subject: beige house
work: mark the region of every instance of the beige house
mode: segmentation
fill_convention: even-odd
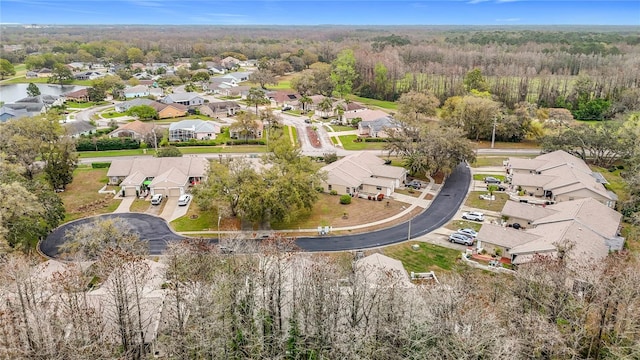
[[[128,137],[141,140],[144,140],[145,137],[152,132],[155,127],[153,123],[138,121],[140,120],[136,120],[120,126],[108,134],[111,137]]]
[[[186,115],[188,110],[187,106],[177,103],[165,104],[157,102],[154,102],[148,105],[152,107],[157,111],[159,119],[172,118],[184,116]]]
[[[610,251],[617,251],[623,249],[624,239],[618,235],[622,215],[590,197],[577,200],[569,201],[547,206],[540,206],[510,201],[506,204],[502,212],[503,217],[506,221],[505,225],[484,224],[477,236],[478,246],[494,254],[498,248],[501,256],[509,258],[513,264],[520,264],[528,262],[536,255],[546,255],[557,256],[558,247],[572,246],[569,256],[573,259],[600,259],[606,257]]]
[[[322,184],[324,191],[328,192],[335,190],[339,194],[355,194],[361,192],[369,194],[383,194],[388,197],[393,194],[396,188],[400,187],[406,179],[406,171],[404,168],[386,165],[384,160],[368,152],[361,152],[349,155],[331,164],[324,166],[321,170],[326,172],[327,178]]]
[[[135,196],[148,187],[152,195],[159,194],[170,196],[179,196],[185,193],[189,187],[201,181],[206,177],[209,163],[207,159],[199,157],[170,157],[160,158],[139,157],[131,159],[117,159],[113,160],[107,174],[110,185],[120,185],[123,196]]]
[[[607,190],[604,186],[608,182],[598,173],[592,171],[584,161],[563,151],[559,150],[539,156],[533,159],[511,158],[508,160],[507,169],[512,184],[517,190],[522,190],[528,195],[542,198],[552,202],[572,201],[576,199],[593,198],[611,208],[615,207],[617,196],[612,192]]]

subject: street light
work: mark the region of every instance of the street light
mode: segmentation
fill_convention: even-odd
[[[218,238],[220,238],[221,233],[220,226],[221,220],[221,216],[219,213],[218,220]]]
[[[491,146],[492,150],[494,148],[495,138],[496,124],[497,120],[497,116],[494,116],[493,120],[493,126],[492,133]]]

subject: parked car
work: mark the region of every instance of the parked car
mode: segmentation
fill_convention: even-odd
[[[495,186],[497,191],[506,191],[507,187],[506,185],[500,184],[487,184],[487,188],[488,190],[490,186]]]
[[[284,105],[286,106],[283,106],[282,111],[285,111],[292,110],[292,107],[288,105]]]
[[[458,233],[452,233],[449,237],[449,241],[453,243],[457,243],[462,244],[468,246],[472,246],[474,241],[473,238],[468,237],[465,235]]]
[[[410,188],[417,189],[423,188],[422,187],[422,182],[418,180],[411,180],[406,186]]]
[[[474,230],[470,228],[466,228],[462,229],[458,229],[457,232],[467,236],[470,237],[474,238],[477,237],[478,233]]]
[[[306,122],[304,123],[311,124],[311,119],[307,118],[303,121]]]
[[[476,221],[482,222],[484,219],[484,214],[480,212],[464,212],[462,215],[462,219]]]
[[[500,261],[498,260],[491,260],[488,265],[492,267],[502,267],[502,265]]]
[[[178,206],[186,206],[189,202],[191,199],[191,195],[185,194],[184,194],[180,196],[178,200]]]
[[[152,196],[151,200],[151,204],[153,205],[157,205],[161,204],[164,197],[162,194],[156,194]]]
[[[501,180],[500,180],[497,178],[490,176],[484,178],[484,182],[488,184],[501,184]]]

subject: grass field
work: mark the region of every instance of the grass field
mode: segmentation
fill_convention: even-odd
[[[213,209],[205,211],[201,210],[194,201],[189,207],[187,214],[175,220],[170,223],[174,230],[178,232],[187,231],[206,231],[217,230],[218,214],[217,209]]]
[[[401,244],[387,247],[382,250],[382,254],[401,261],[405,269],[409,272],[448,271],[452,271],[457,260],[460,255],[460,251],[422,242],[408,242]],[[411,246],[415,244],[419,245],[419,250],[413,250]]]
[[[74,172],[74,178],[72,183],[68,185],[66,191],[59,194],[64,204],[66,213],[65,222],[84,217],[112,212],[117,208],[121,200],[116,200],[112,194],[99,194],[98,190],[109,181],[106,176],[108,169],[93,169],[90,167],[79,167]]]
[[[380,150],[385,148],[386,143],[382,142],[357,142],[353,141],[357,138],[357,135],[345,135],[339,137],[342,143],[345,150]]]
[[[378,100],[355,96],[355,95],[348,96],[349,100],[360,103],[370,106],[390,110],[397,110],[397,103],[389,101]]]
[[[501,193],[495,192],[494,194],[496,200],[492,201],[480,199],[479,196],[483,194],[487,194],[487,191],[471,191],[464,205],[469,207],[496,212],[500,212],[506,203],[509,197],[506,193]]]
[[[477,157],[475,162],[471,164],[474,167],[499,166],[503,166],[503,161],[507,159],[507,157],[503,156],[480,156],[478,157]]]
[[[620,202],[627,200],[629,196],[629,190],[625,182],[620,175],[620,171],[625,171],[619,169],[613,172],[608,171],[608,169],[603,168],[594,166],[590,166],[592,170],[601,173],[604,177],[609,183],[605,185],[606,189],[613,191],[618,197]]]
[[[101,117],[104,118],[110,119],[113,118],[125,116],[127,115],[126,112],[115,112],[114,109],[108,109],[100,114]]]
[[[347,131],[357,130],[356,129],[356,128],[350,126],[338,125],[331,125],[331,129],[332,128],[334,132]]]

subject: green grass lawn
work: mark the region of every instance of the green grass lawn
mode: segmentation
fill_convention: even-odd
[[[485,200],[478,198],[482,194],[488,194],[488,191],[471,191],[464,206],[480,209],[497,212],[501,211],[509,197],[506,193],[502,193],[494,192],[495,197],[494,201]]]
[[[129,210],[132,212],[137,212],[141,213],[146,211],[149,209],[150,205],[150,201],[147,201],[143,199],[137,198],[135,198]]]
[[[106,111],[101,113],[100,116],[107,119],[125,116],[127,115],[126,112],[116,112],[111,109],[110,111]]]
[[[470,165],[473,167],[498,166],[502,166],[504,160],[508,159],[507,158],[503,156],[480,156],[478,157],[477,157],[475,162]]]
[[[401,244],[387,247],[382,250],[383,254],[390,257],[401,261],[407,272],[415,272],[442,271],[451,271],[460,255],[460,251],[422,242],[409,242]],[[419,244],[420,250],[412,250],[412,244]]]
[[[378,107],[383,109],[392,110],[397,110],[397,103],[389,101],[378,100],[374,99],[370,99],[353,95],[350,95],[349,98],[352,101],[358,102],[366,105]]]
[[[629,191],[627,186],[625,182],[620,175],[620,171],[626,171],[618,169],[613,172],[608,171],[608,169],[603,168],[594,166],[590,166],[591,170],[601,173],[604,177],[609,183],[605,185],[606,189],[613,191],[618,197],[620,202],[625,201],[629,196]]]
[[[2,80],[2,84],[33,83],[48,83],[48,78],[30,78],[28,79],[24,76],[20,76],[15,78],[7,80]],[[73,85],[92,86],[92,80],[75,80],[70,83],[64,85]],[[58,85],[57,83],[52,85]]]
[[[380,150],[385,148],[386,143],[382,142],[357,142],[353,141],[357,138],[357,135],[345,135],[339,137],[342,143],[345,150]]]
[[[128,149],[124,150],[120,150],[100,151],[82,151],[78,153],[80,158],[106,157],[130,156],[143,155],[143,149]],[[154,150],[150,149],[149,148],[148,153],[150,153]]]
[[[98,106],[103,105],[108,103],[106,102],[84,102],[66,101],[65,104],[69,109],[85,109],[94,106]]]
[[[331,129],[332,128],[334,132],[345,131],[349,131],[356,130],[356,128],[350,126],[338,125],[331,125]]]
[[[445,228],[456,231],[459,229],[467,228],[471,228],[476,231],[479,232],[482,226],[482,223],[464,220],[453,220],[445,225]]]
[[[482,174],[474,174],[473,176],[473,180],[483,181],[485,177],[493,177],[498,179],[502,182],[504,182],[506,180],[506,176],[504,175],[483,174]]]
[[[293,136],[293,140],[297,147],[298,144],[299,145],[298,135],[297,132],[297,128],[293,127],[290,127],[292,136]]]
[[[174,230],[178,232],[187,231],[210,231],[217,230],[218,214],[216,209],[204,211],[199,208],[196,203],[192,203],[186,215],[175,220],[170,223]]]

